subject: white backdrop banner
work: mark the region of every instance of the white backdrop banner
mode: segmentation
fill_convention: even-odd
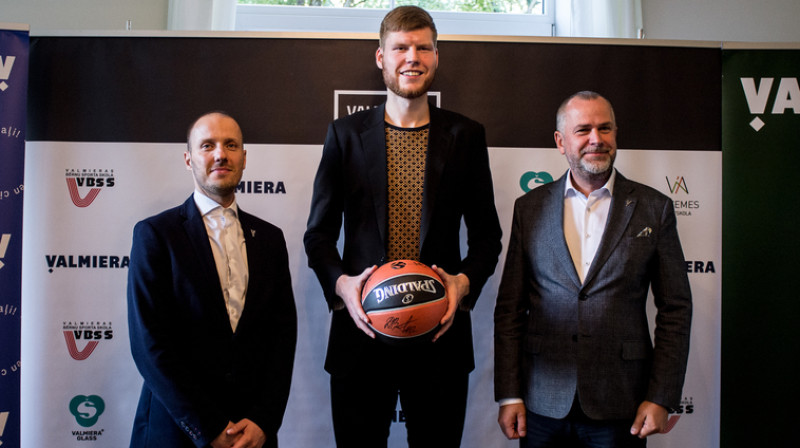
[[[25,209],[23,285],[25,314],[22,333],[25,374],[22,378],[23,447],[127,447],[141,380],[131,359],[127,334],[125,289],[132,228],[136,221],[182,202],[192,192],[191,174],[183,168],[182,144],[58,142],[32,142],[27,147],[26,178],[37,180],[28,184]],[[651,438],[651,447],[716,447],[718,417],[720,287],[719,278],[721,211],[721,153],[714,151],[648,151],[620,150],[616,166],[630,178],[651,185],[674,198],[696,306],[689,368],[682,413],[670,417],[677,423],[669,435]],[[312,181],[321,152],[321,146],[247,144],[248,164],[237,197],[242,208],[283,228],[287,241],[299,320],[298,344],[294,378],[287,413],[278,438],[284,447],[333,447],[327,375],[323,367],[330,318],[317,281],[308,265],[301,242],[310,203]],[[512,447],[517,445],[504,439],[496,425],[497,406],[493,401],[493,309],[500,272],[499,267],[475,308],[473,320],[477,368],[471,375],[468,415],[463,446],[469,448]],[[507,241],[514,199],[529,188],[562,175],[567,165],[556,149],[490,148],[498,211]],[[402,414],[398,411],[398,423],[393,425],[390,447],[405,447]]]

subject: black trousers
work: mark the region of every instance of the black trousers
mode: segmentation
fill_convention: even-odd
[[[456,448],[460,446],[465,417],[469,382],[467,372],[442,371],[437,368],[432,368],[414,359],[388,359],[369,370],[344,376],[331,375],[331,396],[334,434],[338,448],[385,448],[393,420],[404,418],[407,432],[408,446],[412,448]],[[402,417],[395,414],[398,397],[402,408]]]

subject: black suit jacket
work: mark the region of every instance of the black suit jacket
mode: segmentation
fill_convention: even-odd
[[[239,219],[244,233],[249,271],[249,280],[244,309],[235,333],[231,328],[207,232],[192,196],[184,204],[138,223],[134,228],[128,282],[128,311],[131,348],[134,360],[144,380],[130,447],[200,447],[208,445],[230,422],[249,417],[267,434],[268,446],[277,446],[277,430],[281,424],[289,393],[296,341],[296,314],[284,238],[280,229],[240,210]]]
[[[537,188],[516,200],[508,252],[495,310],[495,399],[524,398],[530,411],[553,418],[564,418],[570,411],[576,392],[584,412],[593,419],[632,419],[642,401],[646,400],[671,408],[679,407],[688,357],[692,303],[685,261],[678,235],[672,201],[656,190],[629,180],[617,172],[608,219],[601,243],[583,282],[578,277],[563,233],[564,195],[567,173],[555,182]],[[651,339],[646,307],[648,290],[652,290],[657,310],[655,340]]]
[[[326,371],[344,374],[369,362],[365,352],[381,348],[356,327],[335,291],[336,280],[342,274],[357,275],[369,266],[387,263],[387,174],[384,105],[337,120],[329,126],[315,182],[310,214],[304,240],[310,266],[319,278],[329,307],[335,310],[333,314],[326,365]],[[470,294],[465,298],[450,330],[431,348],[434,360],[444,366],[468,371],[474,368],[469,310],[473,307],[485,282],[494,271],[501,248],[501,231],[496,211],[484,129],[480,124],[460,115],[431,106],[430,131],[423,190],[420,261],[429,265],[436,264],[451,274],[465,273],[470,281]],[[468,241],[466,256],[462,257],[459,234],[463,217],[466,226]],[[343,225],[344,244],[341,256],[336,246]]]

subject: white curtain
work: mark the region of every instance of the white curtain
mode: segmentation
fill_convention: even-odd
[[[556,0],[555,15],[556,35],[566,37],[617,38],[643,38],[641,0]]]
[[[192,31],[203,30],[216,30],[227,31],[234,30],[235,22],[236,0],[169,0],[168,19],[168,30],[188,30]]]

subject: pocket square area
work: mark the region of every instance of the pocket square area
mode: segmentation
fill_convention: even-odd
[[[644,227],[636,236],[636,238],[644,237],[648,237],[651,235],[652,231],[653,230],[649,227]]]

